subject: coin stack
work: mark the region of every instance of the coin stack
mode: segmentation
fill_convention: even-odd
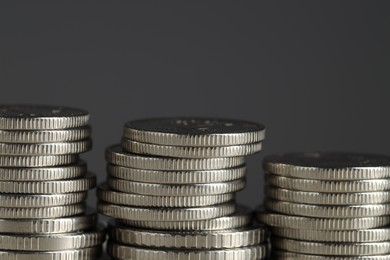
[[[157,259],[161,260],[184,259],[247,259],[264,259],[267,255],[266,232],[262,225],[252,225],[252,214],[250,210],[241,208],[237,210],[234,201],[234,193],[244,188],[246,167],[243,156],[259,152],[264,135],[264,127],[255,123],[232,120],[195,118],[164,118],[133,121],[126,124],[121,145],[112,146],[107,149],[106,156],[108,163],[108,181],[97,189],[99,200],[98,211],[117,220],[110,228],[110,241],[108,245],[108,254],[116,259]]]
[[[269,226],[272,234],[273,259],[288,260],[376,260],[390,259],[390,230],[388,226],[390,222],[390,157],[375,155],[332,153],[307,153],[305,154],[290,154],[271,156],[266,159],[264,165],[267,172],[266,178],[268,185],[266,189],[267,198],[265,202],[265,209],[260,210],[257,214],[257,219]]]
[[[22,105],[8,106],[2,105],[0,109],[0,259],[40,260],[67,259],[97,259],[101,251],[101,245],[104,239],[104,233],[102,228],[95,229],[96,214],[92,212],[85,212],[85,202],[88,190],[95,186],[95,176],[87,171],[86,163],[79,161],[79,154],[90,150],[91,146],[89,120],[89,114],[83,110],[61,107]]]

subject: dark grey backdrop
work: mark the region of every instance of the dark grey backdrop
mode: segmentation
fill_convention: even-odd
[[[389,116],[390,100],[389,57],[389,1],[309,1],[52,1],[0,2],[0,103],[30,103],[59,104],[84,108],[92,113],[94,148],[86,157],[91,169],[98,174],[100,182],[105,178],[104,147],[120,140],[123,123],[131,119],[154,116],[196,115],[230,117],[252,120],[266,124],[268,131],[263,153],[250,158],[247,189],[239,194],[239,200],[253,206],[261,203],[263,188],[262,156],[276,152],[322,150],[338,150],[382,153],[389,154],[390,129]]]

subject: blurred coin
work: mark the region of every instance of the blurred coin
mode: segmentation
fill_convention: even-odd
[[[345,256],[356,256],[371,255],[375,255],[390,254],[390,242],[386,241],[387,242],[361,243],[335,243],[315,242],[301,241],[283,238],[272,238],[272,245],[276,248],[291,252],[306,254],[326,255]]]
[[[25,167],[45,167],[58,166],[72,164],[76,163],[80,156],[73,154],[71,155],[47,155],[25,156],[20,156],[0,155],[0,167],[18,167],[16,168]]]
[[[275,175],[267,174],[266,179],[267,183],[274,186],[286,189],[304,191],[308,191],[330,193],[346,193],[382,191],[390,190],[390,179],[377,179],[363,180],[349,181],[317,180],[301,179],[285,177]]]
[[[91,173],[87,173],[84,177],[76,179],[63,180],[41,181],[0,181],[0,193],[14,193],[37,194],[54,194],[74,192],[87,191],[95,187],[96,183],[96,178],[95,174]]]
[[[0,108],[0,129],[25,130],[37,130],[62,129],[79,127],[87,125],[89,120],[89,113],[80,109],[56,106],[36,105],[2,105]]]
[[[279,175],[296,178],[330,180],[352,180],[371,179],[390,178],[390,157],[381,155],[363,154],[337,153],[297,153],[295,154],[288,154],[274,155],[266,157],[264,161],[264,167],[266,171]]]
[[[43,155],[55,155],[74,154],[78,154],[86,152],[90,150],[92,146],[92,142],[89,138],[84,140],[69,142],[43,143],[36,144],[6,143],[0,143],[0,154],[5,155],[36,155],[34,156]]]
[[[42,181],[68,179],[78,178],[83,176],[87,171],[87,166],[85,162],[81,161],[75,164],[59,166],[54,167],[28,168],[0,168],[0,180],[7,181]]]
[[[381,216],[386,215],[390,215],[390,204],[355,205],[335,206],[321,205],[299,204],[268,199],[265,203],[265,207],[270,211],[277,212],[288,215],[303,216],[323,218],[345,218],[366,217]]]
[[[266,191],[268,198],[284,201],[307,204],[332,205],[356,205],[375,204],[390,203],[390,191],[372,192],[350,193],[326,193],[310,192],[296,191],[267,186]]]
[[[0,143],[42,143],[65,142],[69,142],[81,140],[89,138],[91,134],[91,130],[90,126],[84,126],[82,127],[69,129],[51,130],[0,130]]]

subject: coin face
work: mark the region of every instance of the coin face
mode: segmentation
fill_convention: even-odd
[[[264,133],[265,129],[262,125],[251,122],[238,120],[215,118],[201,118],[180,117],[176,118],[169,118],[149,119],[133,121],[126,123],[124,137],[137,141],[158,144],[192,146],[215,146],[234,145],[260,142],[264,137]]]
[[[30,105],[4,105],[0,107],[0,129],[29,129],[33,130],[44,129],[63,129],[83,126],[87,124],[89,119],[89,115],[88,112],[80,109],[66,107],[56,106]]]
[[[330,169],[349,168],[372,167],[390,167],[390,157],[385,156],[381,155],[365,154],[335,153],[297,153],[295,154],[288,154],[276,155],[268,156],[265,160],[265,164],[281,164],[290,166],[305,167],[321,168]]]
[[[34,105],[0,105],[0,117],[7,118],[36,118],[59,117],[69,117],[84,116],[88,114],[88,112],[83,110],[74,108],[58,106]]]

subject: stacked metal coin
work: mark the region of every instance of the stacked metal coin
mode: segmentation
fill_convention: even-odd
[[[95,176],[87,171],[86,163],[79,161],[79,154],[90,150],[91,146],[89,120],[89,114],[83,110],[61,107],[20,105],[16,106],[0,106],[0,259],[27,259],[31,260],[60,259],[95,259],[99,257],[104,236],[102,229],[95,229],[96,215],[92,212],[85,212],[85,202],[88,190],[95,186]]]
[[[259,152],[264,135],[264,127],[255,123],[232,120],[192,118],[163,118],[157,119],[133,121],[126,124],[122,144],[110,147],[106,150],[106,158],[108,162],[108,175],[107,184],[101,185],[98,190],[99,203],[98,210],[103,214],[116,219],[117,223],[111,226],[107,253],[116,259],[205,259],[263,259],[267,256],[266,233],[263,227],[252,225],[252,214],[250,210],[241,208],[237,210],[234,201],[234,193],[244,188],[246,170],[244,156]]]
[[[362,259],[379,260],[390,259],[390,230],[388,226],[390,221],[390,157],[357,154],[323,153],[312,153],[310,154],[288,154],[268,157],[265,161],[266,178],[268,185],[266,189],[267,198],[265,202],[265,210],[260,210],[257,215],[258,220],[270,226],[272,235],[273,259],[290,260],[353,260]]]

